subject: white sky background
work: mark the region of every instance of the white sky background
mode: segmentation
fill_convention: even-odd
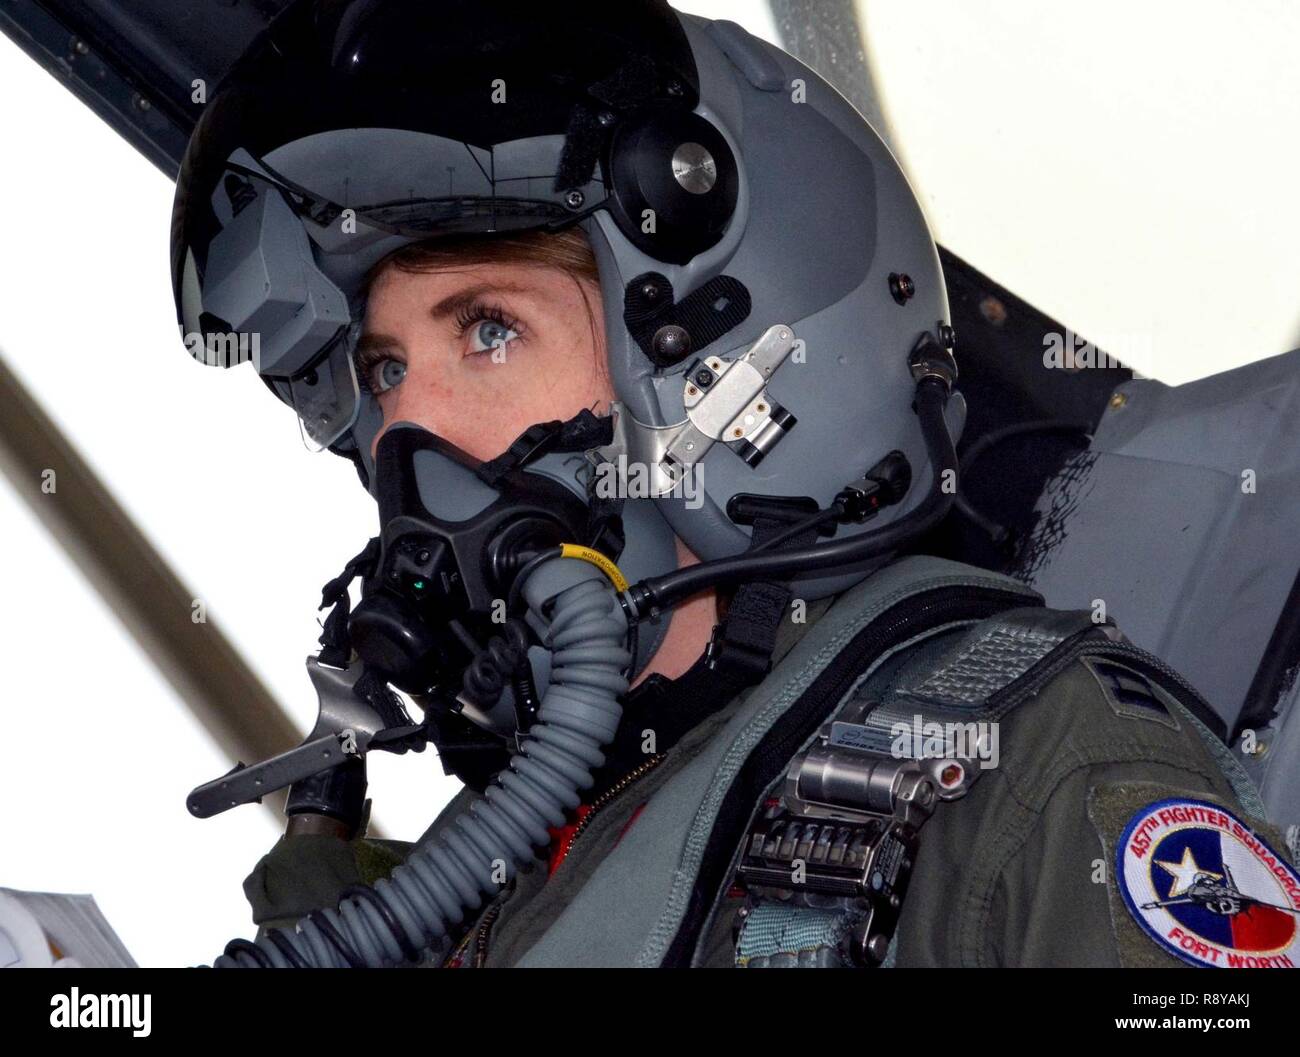
[[[1300,6],[1286,0],[1096,0],[1071,4],[1023,0],[969,0],[917,3],[859,0],[870,59],[899,150],[941,242],[992,278],[1080,334],[1117,353],[1144,374],[1176,385],[1300,346],[1300,69],[1294,50],[1300,35]]]
[[[162,174],[5,38],[0,37],[1,150],[0,350],[167,559],[305,732],[315,720],[316,703],[302,663],[316,648],[318,591],[378,528],[375,513],[349,462],[304,448],[294,418],[245,367],[224,371],[195,363],[180,344],[170,293],[167,244],[173,186]],[[0,535],[5,561],[5,599],[0,611],[0,639],[5,649],[6,758],[0,776],[6,842],[0,857],[0,886],[36,890],[90,892],[140,964],[180,965],[211,961],[229,939],[253,932],[241,881],[281,833],[263,807],[249,806],[200,822],[183,805],[189,790],[232,766],[4,480],[0,477]],[[455,789],[428,751],[400,758],[376,752],[369,763],[375,820],[392,838],[415,839]]]
[[[1300,29],[1300,9],[1258,0],[1233,19],[1186,14],[1192,9],[1226,13],[1227,4],[1123,5],[1102,0],[1083,7],[963,3],[866,4],[868,38],[896,138],[940,239],[982,270],[1084,335],[1153,335],[1154,361],[1133,365],[1168,382],[1198,376],[1293,347],[1300,327],[1300,197],[1294,193],[1300,78],[1283,50]],[[9,41],[0,36],[0,350],[305,731],[315,719],[315,701],[302,662],[315,648],[318,590],[376,529],[373,507],[348,462],[303,448],[292,416],[246,369],[204,369],[183,352],[176,330],[167,268],[171,183]],[[6,565],[0,636],[5,652],[6,759],[0,777],[6,843],[0,855],[0,887],[92,893],[137,960],[146,966],[207,963],[232,936],[252,934],[240,882],[280,833],[264,809],[250,806],[201,822],[183,808],[187,791],[231,766],[5,481],[0,478],[0,538]],[[374,818],[389,836],[412,839],[454,790],[429,752],[399,758],[375,753],[370,765]],[[683,10],[735,20],[774,40],[765,6],[751,3],[682,3]]]

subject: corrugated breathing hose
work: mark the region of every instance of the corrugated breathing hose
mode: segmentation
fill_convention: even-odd
[[[477,908],[552,840],[547,828],[564,825],[566,813],[580,804],[579,791],[592,785],[592,770],[603,763],[602,749],[613,740],[622,711],[619,697],[628,689],[628,624],[613,587],[602,572],[586,562],[558,556],[534,570],[523,589],[533,621],[545,628],[541,641],[553,652],[550,680],[537,717],[517,753],[480,798],[436,836],[423,843],[385,880],[349,888],[336,908],[316,911],[300,920],[293,929],[273,929],[259,941],[234,940],[214,963],[214,967],[383,967],[417,961],[472,909]]]

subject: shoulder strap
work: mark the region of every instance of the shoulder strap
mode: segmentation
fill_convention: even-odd
[[[722,621],[715,627],[706,651],[706,667],[734,684],[736,691],[757,683],[770,672],[778,633],[794,593],[787,582],[759,581],[742,583],[735,591]],[[810,498],[739,495],[735,498],[745,502],[732,505],[732,517],[739,523],[753,526],[749,550],[761,547],[796,522],[817,511],[817,502]],[[775,550],[792,549],[812,543],[818,534],[818,528],[811,527],[777,544]]]
[[[847,771],[856,760],[866,767],[874,759],[920,758],[940,753],[954,758],[961,755],[952,733],[981,720],[998,720],[1031,697],[1063,668],[1087,658],[1109,658],[1156,684],[1178,704],[1225,773],[1246,810],[1263,812],[1258,794],[1223,740],[1222,724],[1193,687],[1156,658],[1128,642],[1114,625],[1094,623],[1091,612],[1025,608],[1005,611],[978,622],[935,653],[918,644],[893,663],[879,666],[822,732],[822,737],[793,761],[789,775],[795,775],[800,759],[822,750],[839,751],[835,762]],[[788,845],[792,859],[807,855],[802,889],[793,885],[774,893],[768,872],[760,896],[751,898],[737,935],[735,964],[750,967],[812,967],[892,964],[893,928],[899,905],[883,917],[889,932],[879,927],[883,916],[872,905],[869,881],[858,894],[817,890],[817,840],[803,819],[802,839]],[[772,834],[792,831],[786,796],[781,801],[784,819],[771,810],[752,827],[740,873],[756,861],[751,850]],[[966,786],[954,797],[940,796],[940,801],[960,798],[979,775],[978,768],[967,768]],[[899,902],[906,891],[905,876],[893,886]],[[876,957],[862,957],[863,945],[875,941]],[[763,850],[784,851],[779,840]],[[925,821],[924,815],[913,825],[913,834]]]
[[[870,730],[887,730],[904,715],[910,720],[916,713],[933,720],[982,718],[993,701],[1066,642],[1097,630],[1088,611],[1057,611],[1035,606],[1005,611],[975,623],[938,657],[921,655],[923,663],[880,670],[862,686],[857,698],[875,703],[862,722]]]

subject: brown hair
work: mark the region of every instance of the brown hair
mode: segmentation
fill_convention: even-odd
[[[510,233],[448,235],[410,244],[395,251],[370,268],[365,278],[367,288],[386,266],[391,265],[406,273],[449,271],[485,264],[522,264],[556,268],[566,273],[577,285],[584,302],[593,336],[598,337],[600,333],[589,294],[589,286],[599,295],[599,272],[593,251],[585,234],[576,226],[556,232],[540,230]],[[605,351],[602,342],[597,341],[598,369],[605,370]]]
[[[599,287],[599,276],[594,255],[586,236],[579,228],[571,227],[558,232],[532,231],[514,233],[449,235],[410,244],[394,252],[371,268],[366,277],[367,286],[389,263],[407,273],[450,270],[460,267],[499,263],[512,264],[530,264],[558,268],[579,281]]]

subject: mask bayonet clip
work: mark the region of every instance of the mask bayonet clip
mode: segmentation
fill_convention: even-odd
[[[621,403],[611,405],[615,420],[613,442],[587,452],[599,479],[604,465],[614,466],[620,476],[649,471],[649,481],[643,490],[633,490],[639,497],[660,498],[679,495],[693,470],[715,443],[723,443],[754,468],[796,424],[796,417],[772,399],[766,387],[771,377],[798,345],[792,326],[777,324],[769,328],[740,359],[727,362],[716,356],[696,360],[685,372],[683,400],[687,418],[671,426],[655,427],[636,420]]]

